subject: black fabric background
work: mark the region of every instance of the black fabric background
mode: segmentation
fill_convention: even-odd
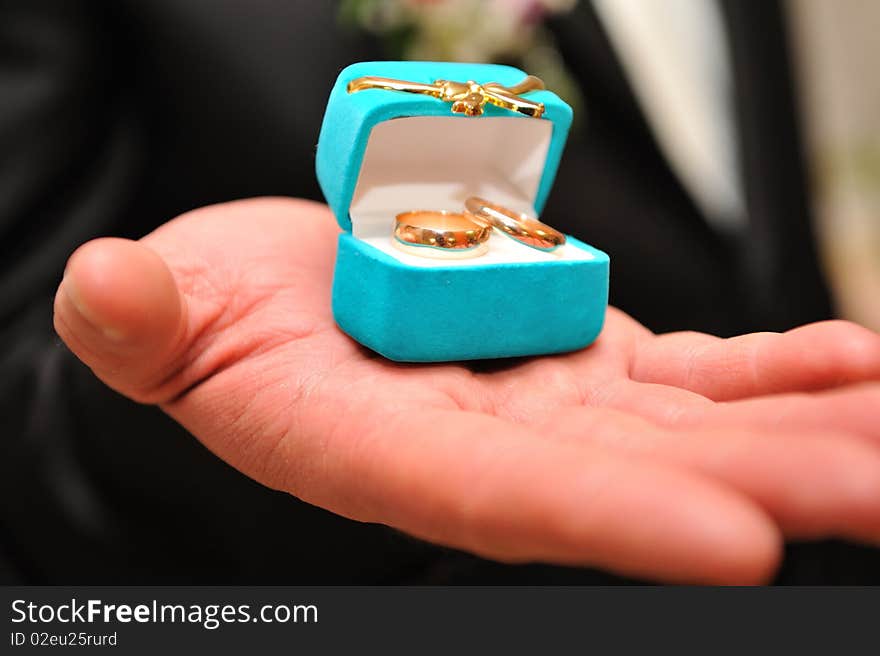
[[[326,97],[339,69],[354,61],[385,58],[381,42],[338,26],[335,2],[297,0],[149,0],[0,0],[0,329],[5,347],[0,355],[0,581],[30,583],[195,583],[591,582],[613,580],[595,572],[539,566],[509,567],[420,543],[385,527],[352,523],[256,484],[221,462],[155,408],[138,406],[107,390],[61,346],[51,329],[51,300],[68,254],[86,239],[109,234],[137,238],[188,208],[237,198],[276,194],[320,199],[313,168],[314,150]],[[548,221],[612,254],[611,301],[655,330],[695,329],[725,335],[758,329],[778,330],[832,315],[816,261],[782,19],[777,3],[742,3],[722,3],[731,33],[749,214],[748,230],[724,237],[712,231],[664,162],[589,3],[550,25],[585,96],[588,118],[572,136],[545,215]],[[879,579],[874,553],[841,544],[794,548],[780,580],[810,582]]]

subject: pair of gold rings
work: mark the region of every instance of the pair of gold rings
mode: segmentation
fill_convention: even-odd
[[[556,250],[565,243],[565,235],[536,219],[478,197],[471,197],[466,200],[464,213],[441,210],[412,210],[397,215],[393,236],[393,243],[402,250],[420,256],[442,258],[464,258],[475,257],[485,254],[488,250],[487,242],[495,229],[525,246],[547,252]]]

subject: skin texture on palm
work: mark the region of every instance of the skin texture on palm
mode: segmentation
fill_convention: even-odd
[[[325,206],[297,200],[257,199],[203,208],[173,220],[138,242],[110,239],[89,242],[72,255],[56,298],[55,325],[64,342],[106,383],[136,401],[158,404],[217,455],[256,480],[353,519],[387,524],[422,538],[509,562],[539,561],[590,566],[663,581],[749,583],[765,581],[777,566],[782,539],[836,536],[880,543],[880,384],[880,336],[851,324],[828,321],[781,334],[759,334],[724,340],[690,332],[657,336],[613,308],[601,337],[591,348],[572,354],[499,363],[411,365],[392,363],[362,348],[338,330],[330,312],[330,290],[338,229]]]

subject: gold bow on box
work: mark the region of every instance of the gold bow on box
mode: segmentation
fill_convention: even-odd
[[[461,82],[437,80],[431,84],[371,76],[360,77],[349,82],[347,89],[349,93],[370,89],[381,89],[428,95],[452,103],[451,112],[464,114],[468,116],[478,116],[482,114],[487,103],[492,104],[534,118],[540,118],[544,112],[544,104],[523,98],[520,94],[546,88],[541,78],[529,75],[516,85],[508,87],[492,82],[481,85],[473,81]]]

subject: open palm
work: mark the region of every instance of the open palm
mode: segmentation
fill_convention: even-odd
[[[107,384],[137,401],[158,404],[216,454],[254,479],[350,518],[389,525],[422,538],[510,562],[537,561],[594,566],[659,580],[745,583],[765,580],[777,565],[782,537],[839,536],[880,543],[880,384],[880,336],[851,324],[827,321],[783,334],[758,334],[723,340],[693,332],[655,336],[632,319],[611,308],[600,340],[587,350],[565,355],[491,363],[415,365],[392,363],[354,343],[335,326],[329,305],[337,229],[325,206],[303,201],[261,198],[203,208],[168,223],[139,242],[105,238],[84,245],[72,256],[56,299],[55,327],[68,346]]]

